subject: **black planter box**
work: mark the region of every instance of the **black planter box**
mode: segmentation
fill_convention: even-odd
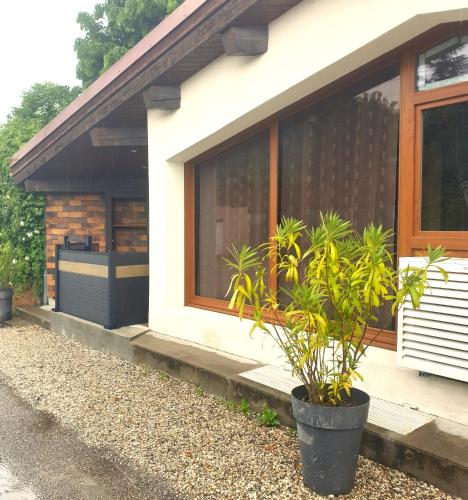
[[[103,253],[71,250],[67,250],[57,247],[56,254],[55,310],[69,314],[101,325],[108,329],[116,328],[133,324],[147,323],[148,319],[149,275],[147,253],[119,253],[113,252]]]

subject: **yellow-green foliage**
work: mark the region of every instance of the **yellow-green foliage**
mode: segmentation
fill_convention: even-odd
[[[427,285],[427,270],[442,260],[443,248],[427,248],[427,267],[396,270],[391,251],[392,233],[371,224],[360,234],[352,228],[350,222],[344,220],[334,213],[322,215],[320,224],[314,228],[307,228],[300,220],[283,218],[274,237],[268,242],[254,248],[246,246],[231,249],[232,259],[225,261],[233,273],[228,293],[231,297],[229,308],[238,310],[239,317],[244,317],[244,305],[252,305],[254,324],[252,330],[260,329],[272,337],[286,355],[294,373],[306,387],[311,402],[329,405],[339,405],[348,398],[354,381],[362,378],[358,370],[358,365],[368,346],[363,341],[370,324],[375,323],[379,312],[391,302],[392,315],[409,295],[414,308],[419,307],[420,299]],[[268,260],[273,260],[280,283],[285,283],[280,289],[284,304],[280,304],[278,296],[267,287],[266,270]]]

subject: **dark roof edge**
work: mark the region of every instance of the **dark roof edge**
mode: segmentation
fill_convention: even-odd
[[[99,95],[101,91],[117,81],[140,59],[165,38],[169,34],[173,32],[202,6],[209,3],[220,4],[215,0],[187,0],[167,17],[111,67],[46,125],[15,153],[10,162],[13,176],[15,172],[15,166],[19,161],[24,159],[47,138],[74,116],[76,112],[88,104]]]

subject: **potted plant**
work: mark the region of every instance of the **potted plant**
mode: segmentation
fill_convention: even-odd
[[[334,213],[321,215],[320,225],[309,229],[300,220],[283,218],[271,240],[254,248],[245,245],[238,249],[234,247],[230,250],[232,258],[225,261],[233,273],[228,292],[230,309],[237,308],[240,319],[248,312],[253,321],[252,331],[259,329],[271,336],[283,352],[295,376],[303,383],[292,391],[292,405],[298,428],[304,484],[323,496],[344,494],[352,490],[363,429],[368,415],[369,395],[353,387],[353,381],[360,379],[359,364],[376,335],[368,342],[369,327],[377,320],[377,314],[391,302],[392,315],[408,296],[416,309],[427,284],[427,271],[443,258],[443,248],[428,248],[427,265],[423,268],[396,269],[391,250],[392,233],[370,224],[360,234],[351,228],[351,224]],[[278,294],[268,288],[266,267],[269,260],[273,262],[280,285]]]
[[[20,283],[24,268],[24,259],[17,257],[12,246],[9,242],[4,242],[0,244],[0,322],[2,322],[10,320],[12,316],[12,304],[14,291],[19,291],[21,287]]]

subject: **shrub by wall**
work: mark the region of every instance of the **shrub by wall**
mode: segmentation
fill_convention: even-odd
[[[33,194],[27,193],[20,187],[15,186],[10,177],[9,167],[11,156],[61,110],[79,94],[80,89],[48,83],[34,84],[28,91],[23,94],[20,105],[12,110],[4,124],[0,126],[0,252],[2,244],[9,242],[13,248],[15,259],[25,264],[21,269],[21,274],[18,278],[19,284],[25,287],[32,287],[40,294],[43,284],[43,274],[45,267],[44,243],[45,239],[44,216],[44,197],[39,194]]]

